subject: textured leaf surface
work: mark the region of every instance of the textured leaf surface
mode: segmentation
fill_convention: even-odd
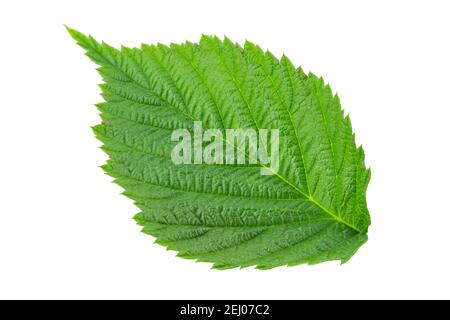
[[[366,242],[370,218],[364,198],[371,173],[365,166],[363,149],[356,146],[349,118],[343,114],[338,98],[322,80],[295,67],[285,55],[279,60],[248,41],[243,48],[227,39],[203,36],[199,44],[143,45],[140,49],[123,47],[119,50],[69,28],[69,32],[97,65],[105,83],[101,85],[104,102],[97,105],[103,122],[93,129],[110,158],[104,169],[136,204],[142,210],[135,218],[145,232],[157,238],[157,243],[179,252],[179,256],[212,263],[219,269],[253,266],[263,269],[284,265],[312,264],[330,260],[347,261]],[[171,132],[182,127],[193,131],[194,121],[202,121],[204,128],[229,128],[280,129],[280,168],[274,176],[262,176],[259,170],[265,165],[174,165],[171,160]]]

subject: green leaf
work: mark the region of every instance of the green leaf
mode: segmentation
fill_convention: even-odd
[[[226,38],[222,41],[216,37],[203,36],[198,44],[144,45],[140,48],[114,48],[68,28],[69,33],[87,52],[88,57],[101,67],[97,68],[104,81],[101,86],[104,102],[97,105],[103,122],[94,128],[95,134],[104,144],[103,148],[110,158],[104,169],[136,204],[142,210],[135,218],[145,232],[157,238],[156,242],[178,252],[180,257],[214,263],[214,269],[253,266],[264,270],[283,265],[313,264],[331,260],[348,261],[366,241],[370,219],[365,198],[370,172],[365,166],[363,149],[356,146],[350,120],[343,112],[338,98],[323,80],[294,66],[285,55],[280,60],[248,41],[243,48]],[[233,128],[280,129],[280,168],[274,175],[261,175],[260,168],[267,166],[260,161],[255,165],[193,164],[175,165],[170,157],[173,146],[171,135],[174,130],[184,128],[192,132],[195,121],[202,121],[204,128],[229,129]]]

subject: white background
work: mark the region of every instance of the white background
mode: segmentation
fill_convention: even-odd
[[[0,189],[0,298],[93,298],[212,299],[415,298],[450,298],[450,215],[449,204],[450,38],[450,1],[297,1],[211,1],[91,1],[16,1],[0,1]],[[298,65],[324,77],[340,95],[343,106],[350,114],[358,142],[363,144],[373,175],[368,192],[368,202],[373,220],[369,240],[346,266],[333,261],[316,266],[282,267],[268,271],[248,270],[211,271],[210,265],[176,258],[175,253],[153,243],[153,239],[143,234],[131,218],[138,210],[99,168],[106,158],[89,128],[100,121],[93,104],[101,101],[97,84],[102,82],[93,65],[68,35],[63,23],[115,45],[137,46],[141,43],[197,41],[201,34],[225,35],[238,42],[250,39],[280,56],[284,52]]]

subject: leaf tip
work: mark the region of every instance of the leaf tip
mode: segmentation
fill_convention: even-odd
[[[86,36],[80,32],[72,28],[67,25],[64,25],[64,26],[73,39],[77,41],[78,42],[82,41],[86,39]]]
[[[74,29],[69,26],[65,24],[62,25],[65,27],[65,28],[69,33],[70,34],[72,35],[74,33],[75,29]]]

